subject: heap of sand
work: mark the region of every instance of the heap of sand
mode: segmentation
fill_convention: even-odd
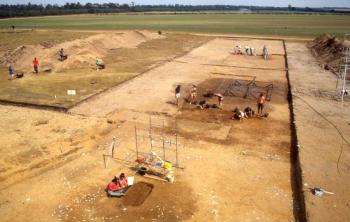
[[[105,57],[110,50],[120,48],[133,48],[146,41],[164,37],[157,33],[148,31],[126,31],[121,33],[114,33],[110,32],[101,34],[97,34],[84,39],[78,39],[51,46],[35,45],[23,45],[7,53],[0,59],[0,63],[7,66],[12,65],[15,70],[22,71],[27,73],[32,71],[32,61],[35,56],[40,60],[40,71],[50,71],[57,72],[65,69],[87,67],[94,67],[96,57],[102,58]],[[68,59],[63,62],[59,61],[59,51],[62,47],[67,55],[68,53]]]
[[[339,70],[340,66],[344,63],[343,59],[345,55],[344,52],[345,48],[349,46],[343,41],[332,35],[326,34],[325,34],[315,38],[313,41],[308,44],[308,46],[317,60],[326,70],[330,70],[336,74]]]

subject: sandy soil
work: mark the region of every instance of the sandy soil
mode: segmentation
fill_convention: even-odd
[[[185,84],[197,83],[218,73],[236,75],[256,75],[261,72],[265,74],[260,75],[259,79],[267,81],[280,80],[282,76],[276,76],[276,73],[281,73],[278,69],[284,65],[284,57],[278,55],[274,56],[267,62],[258,57],[240,56],[231,54],[232,49],[236,42],[230,40],[216,39],[204,45],[193,50],[183,57],[176,59],[150,71],[124,84],[119,85],[95,97],[91,100],[81,103],[69,110],[72,113],[82,114],[87,116],[94,115],[103,116],[118,109],[142,110],[143,111],[173,114],[177,112],[177,108],[172,105],[170,101],[173,101],[175,84]],[[277,49],[272,50],[281,53],[283,48],[281,42],[270,41],[270,45]],[[256,40],[251,41],[251,45],[258,49],[263,47],[269,41],[262,41],[259,45]],[[242,68],[241,66],[233,67],[239,63],[248,64],[247,67],[251,66],[260,67],[263,69],[258,71],[254,69]],[[272,70],[265,70],[269,64]],[[142,102],[148,99],[148,103]],[[156,84],[161,81],[163,84]],[[246,44],[249,40],[243,42]]]
[[[34,138],[27,141],[36,147],[46,145],[50,153],[40,158],[49,158],[51,163],[39,168],[41,172],[29,170],[25,173],[16,173],[16,169],[21,167],[14,164],[4,173],[0,190],[0,212],[2,221],[111,221],[115,220],[124,221],[295,221],[294,214],[298,207],[293,198],[290,152],[291,147],[290,124],[287,97],[287,82],[284,69],[284,56],[275,54],[268,62],[259,57],[252,57],[230,54],[236,41],[217,38],[195,49],[185,56],[168,62],[89,100],[70,110],[71,115],[13,107],[1,107],[3,113],[7,117],[2,124],[5,143],[10,145],[2,149],[4,161],[9,158],[19,158],[15,150],[17,146],[16,140],[7,139],[12,137],[9,132],[14,132],[18,138],[23,134]],[[230,120],[232,109],[237,106],[243,108],[248,105],[255,107],[255,98],[225,97],[223,109],[203,110],[183,104],[179,108],[174,105],[173,91],[176,84],[183,84],[182,99],[187,96],[187,88],[191,83],[200,84],[206,81],[210,85],[213,78],[240,78],[256,76],[256,81],[274,83],[273,97],[267,105],[266,111],[270,113],[269,118],[251,118],[242,122]],[[135,165],[135,149],[134,128],[149,130],[149,121],[150,115],[164,123],[164,129],[155,129],[173,140],[175,130],[179,136],[179,165],[184,168],[175,170],[175,183],[171,184],[141,177],[135,174],[131,168]],[[127,206],[122,198],[107,198],[104,192],[105,185],[112,177],[121,172],[135,176],[136,181],[144,181],[154,185],[152,192],[141,206]],[[281,42],[261,40],[248,41],[255,49],[261,49],[266,44],[271,46],[271,50],[279,54],[283,51]],[[114,159],[107,158],[107,167],[102,156],[110,152],[110,146],[113,135],[118,138]],[[59,134],[57,136],[67,154],[60,154],[59,142],[55,141],[55,129],[66,129],[67,142]],[[34,163],[40,157],[32,156],[30,147],[25,146],[23,152],[27,152],[25,160]],[[30,126],[39,117],[46,117],[49,122],[37,126]],[[166,158],[174,162],[174,147],[167,147]],[[150,151],[149,140],[145,139],[139,151]],[[27,131],[14,131],[21,125],[28,126]],[[69,154],[69,150],[80,146],[79,151]],[[76,129],[80,130],[78,134],[67,133]],[[17,119],[22,115],[29,116],[21,121]],[[41,140],[40,136],[47,136],[49,140]],[[35,127],[39,128],[38,133],[32,131]]]
[[[343,105],[336,98],[336,76],[328,71],[323,70],[316,62],[309,51],[304,44],[296,43],[288,43],[287,47],[291,81],[294,104],[294,110],[296,122],[301,166],[302,167],[304,191],[307,217],[311,221],[348,221],[350,217],[350,195],[349,191],[350,183],[349,177],[350,171],[350,155],[349,151],[350,129],[349,124],[350,116],[348,99]],[[320,187],[336,194],[320,197],[314,196],[309,189],[314,187]]]
[[[120,32],[96,34],[83,39],[78,39],[61,43],[48,47],[41,45],[28,45],[20,46],[14,50],[2,56],[1,63],[7,66],[11,65],[22,72],[29,73],[33,70],[31,65],[34,57],[38,58],[40,62],[40,70],[42,71],[49,70],[54,72],[58,72],[73,67],[77,68],[86,67],[95,67],[95,58],[97,57],[102,58],[106,56],[111,49],[124,48],[132,48],[146,41],[153,39],[163,38],[165,36],[158,35],[157,33],[148,31],[128,31],[124,32]],[[69,55],[69,59],[64,62],[57,62],[59,55],[59,51],[62,47],[65,51],[65,54]]]
[[[79,153],[87,147],[85,146],[91,146],[100,135],[108,132],[107,123],[105,120],[94,118],[88,118],[80,116],[74,116],[56,112],[31,109],[22,107],[0,106],[1,119],[0,128],[1,151],[5,154],[1,159],[0,177],[1,183],[0,188],[6,187],[11,184],[20,180],[19,176],[25,177],[37,173],[41,169],[51,165],[58,160],[64,160],[68,156]]]

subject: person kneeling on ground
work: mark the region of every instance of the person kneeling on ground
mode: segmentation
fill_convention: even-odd
[[[123,196],[126,191],[128,187],[123,187],[122,182],[121,184],[120,178],[116,177],[114,177],[112,181],[107,185],[106,190],[108,196],[113,197],[119,197]]]
[[[10,67],[9,65],[9,73],[10,77],[9,80],[15,79],[14,78],[14,70],[11,65]]]
[[[248,108],[247,106],[244,110],[244,112],[247,117],[251,117],[255,116],[255,112],[252,108],[248,106]]]
[[[96,68],[97,70],[101,69],[105,69],[105,65],[102,60],[103,59],[101,59],[97,57],[96,56],[95,65],[96,63]]]
[[[234,112],[234,114],[232,118],[230,119],[235,119],[240,121],[247,117],[246,114],[237,108],[235,108],[233,112]]]
[[[62,47],[59,51],[60,61],[65,61],[63,60],[67,59],[68,56],[64,53],[64,49]]]

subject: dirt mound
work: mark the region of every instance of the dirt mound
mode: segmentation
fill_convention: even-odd
[[[56,71],[60,71],[65,69],[85,67],[94,67],[96,57],[102,58],[106,56],[111,49],[122,48],[132,48],[136,47],[141,43],[149,40],[164,37],[148,31],[127,31],[122,33],[110,33],[97,34],[84,39],[78,39],[55,45],[49,45],[43,44],[32,46],[34,45],[29,45],[21,46],[12,51],[8,52],[0,59],[0,63],[7,66],[12,65],[17,70],[28,72],[32,71],[32,61],[34,57],[37,57],[41,63],[40,68],[41,71],[47,70]],[[68,59],[63,62],[58,61],[59,51],[62,47],[67,55],[68,53]]]
[[[344,54],[344,49],[345,49],[347,45],[345,45],[343,41],[332,35],[326,34],[325,34],[316,38],[311,42],[307,45],[311,50],[313,54],[321,65],[326,69],[337,73],[338,72],[341,65],[343,65],[344,60],[343,59],[345,55]]]

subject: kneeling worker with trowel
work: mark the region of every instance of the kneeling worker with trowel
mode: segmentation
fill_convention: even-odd
[[[95,65],[96,63],[96,68],[97,70],[101,69],[105,69],[105,65],[102,60],[103,59],[101,59],[97,57],[96,56]]]

